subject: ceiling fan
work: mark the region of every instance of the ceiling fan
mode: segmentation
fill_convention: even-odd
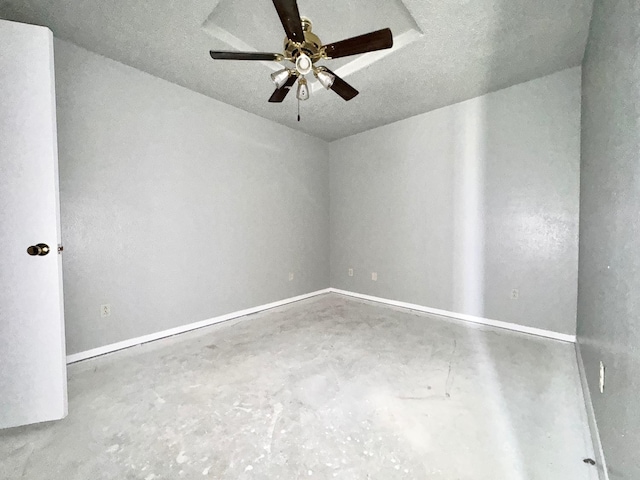
[[[211,57],[216,60],[243,60],[283,62],[288,60],[294,64],[294,68],[285,68],[270,75],[277,88],[268,101],[276,104],[283,101],[294,84],[298,81],[297,98],[303,101],[309,99],[309,90],[305,76],[311,72],[326,89],[331,89],[347,101],[353,99],[359,92],[325,66],[316,66],[317,61],[338,58],[391,48],[393,44],[393,37],[390,28],[384,29],[325,45],[320,40],[312,31],[312,24],[310,20],[300,16],[296,0],[272,0],[285,30],[284,53],[239,52],[225,51],[210,51]]]

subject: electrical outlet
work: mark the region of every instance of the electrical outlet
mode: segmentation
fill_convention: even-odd
[[[600,360],[599,377],[599,387],[600,393],[604,393],[605,385],[605,372],[606,370],[603,362],[601,361]]]
[[[354,276],[354,272],[353,268],[349,268],[348,271],[348,276],[352,277]]]
[[[289,274],[289,281],[293,281],[294,279],[294,274],[295,273],[291,272]]]
[[[511,293],[511,299],[513,300],[517,300],[519,297],[519,290],[517,289],[513,289]]]
[[[101,316],[102,318],[110,316],[110,304],[105,304],[100,306]]]
[[[371,274],[372,281],[376,281],[378,280],[378,276],[377,272],[372,272],[372,276]]]

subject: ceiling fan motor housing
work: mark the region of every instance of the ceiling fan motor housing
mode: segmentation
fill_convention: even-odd
[[[322,54],[321,51],[322,43],[318,36],[312,33],[312,24],[310,20],[302,16],[302,21],[304,37],[304,42],[300,43],[293,42],[289,39],[285,37],[284,45],[284,49],[288,57],[294,59],[294,63],[300,54],[305,54],[314,62],[320,59]]]

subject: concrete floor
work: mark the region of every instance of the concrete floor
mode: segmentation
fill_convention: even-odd
[[[64,421],[0,431],[0,479],[76,480],[103,479],[275,479],[326,478],[330,479],[563,480],[595,479],[595,468],[582,461],[593,456],[573,345],[459,322],[330,294],[70,366],[69,370],[69,415]]]

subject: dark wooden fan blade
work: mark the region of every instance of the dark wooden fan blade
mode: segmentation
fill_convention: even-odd
[[[287,81],[283,87],[275,90],[269,100],[270,103],[279,103],[283,101],[289,92],[292,86],[294,85],[298,78],[296,75],[292,75]]]
[[[358,36],[330,44],[325,46],[325,51],[328,58],[337,58],[391,48],[393,45],[393,37],[390,29],[386,28],[381,30]]]
[[[251,52],[222,51],[210,51],[210,54],[213,59],[220,60],[242,60],[265,61],[279,61],[283,58],[281,55],[273,53]]]
[[[335,78],[331,89],[340,96],[346,101],[348,101],[352,99],[360,93],[349,84],[345,81],[339,77],[333,72],[327,68],[323,67],[327,72],[332,74]]]
[[[273,0],[273,2],[285,31],[287,37],[291,41],[300,43],[304,42],[304,35],[302,23],[299,12],[298,6],[296,0]]]

